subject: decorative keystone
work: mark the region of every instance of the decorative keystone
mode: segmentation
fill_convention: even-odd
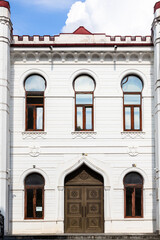
[[[155,14],[156,10],[160,8],[160,1],[156,3],[154,7],[154,12]]]

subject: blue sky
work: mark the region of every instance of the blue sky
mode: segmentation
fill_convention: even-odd
[[[70,4],[66,5],[65,7],[49,8],[48,6],[44,7],[43,5],[39,5],[33,4],[29,1],[30,2],[26,4],[24,0],[10,0],[11,12],[11,17],[13,25],[14,33],[14,35],[53,35],[58,34],[60,33],[62,28],[65,24],[65,22],[67,18],[67,14],[72,4],[73,3],[77,1],[70,1]]]
[[[64,32],[72,32],[81,25],[85,26],[90,31],[94,33],[105,33],[108,35],[151,35],[151,26],[153,19],[153,9],[154,5],[157,0],[86,0],[9,0],[11,7],[11,17],[14,31],[14,35],[55,35]]]

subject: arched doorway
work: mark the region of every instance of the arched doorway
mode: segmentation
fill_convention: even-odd
[[[103,177],[99,174],[92,170],[84,164],[73,172],[66,176],[65,181],[65,197],[64,201],[65,213],[65,233],[104,233],[104,188]]]

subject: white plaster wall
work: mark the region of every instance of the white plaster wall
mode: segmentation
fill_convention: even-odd
[[[153,65],[149,62],[127,62],[120,62],[105,64],[100,62],[83,64],[72,62],[51,63],[47,61],[43,63],[37,62],[12,62],[11,69],[11,97],[10,106],[11,118],[10,122],[11,136],[11,168],[12,178],[10,202],[10,231],[14,234],[37,234],[64,233],[64,227],[63,199],[64,184],[63,182],[65,175],[84,162],[103,175],[104,179],[105,192],[104,196],[105,226],[105,232],[111,233],[124,232],[144,233],[155,231],[155,175],[154,150],[153,97]],[[77,73],[90,73],[94,78],[96,82],[96,86],[94,104],[94,132],[87,135],[74,133],[74,92],[72,86],[72,82]],[[39,73],[46,77],[47,87],[45,95],[45,128],[44,133],[36,134],[29,134],[25,132],[25,94],[23,86],[23,82],[26,76],[32,73]],[[127,134],[123,132],[123,97],[120,85],[123,76],[130,73],[133,74],[139,74],[144,82],[144,87],[142,95],[142,110],[143,129],[141,133],[137,134]],[[44,220],[24,220],[24,187],[23,182],[26,175],[35,171],[39,172],[44,176],[46,183],[45,187]],[[130,171],[136,171],[142,174],[144,181],[144,217],[141,219],[124,219],[124,202],[123,177]],[[33,157],[31,152],[32,147],[36,147],[38,156]],[[81,153],[86,153],[85,158]],[[132,167],[133,163],[137,167]]]

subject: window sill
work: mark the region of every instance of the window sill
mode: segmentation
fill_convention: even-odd
[[[141,131],[123,131],[122,133],[121,131],[122,138],[130,138],[132,139],[141,138],[139,139],[144,138],[145,132]]]
[[[75,132],[71,132],[71,133],[73,137],[73,139],[79,138],[84,139],[89,139],[87,138],[94,139],[95,139],[95,137],[97,133],[98,132],[90,131],[73,131]]]
[[[34,139],[39,138],[45,138],[45,137],[47,133],[48,132],[40,131],[26,131],[22,132],[22,138],[25,139],[30,138]]]

